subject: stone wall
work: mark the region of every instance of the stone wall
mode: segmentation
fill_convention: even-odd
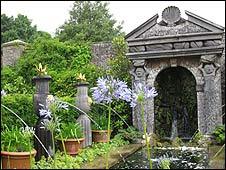
[[[112,56],[113,58],[114,52],[113,54],[112,44],[109,42],[98,42],[100,43],[96,43],[92,45],[92,63],[96,64],[98,66],[105,68],[107,67],[107,62]]]
[[[26,44],[26,43],[20,40],[13,40],[15,41],[11,41],[3,44],[1,48],[2,52],[1,59],[1,66],[11,65],[15,65],[15,64],[17,60],[22,54],[25,48]]]

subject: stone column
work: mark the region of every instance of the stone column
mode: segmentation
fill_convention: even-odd
[[[34,95],[33,96],[33,100],[35,112],[38,117],[38,120],[35,126],[35,133],[40,140],[48,151],[51,156],[53,156],[54,155],[53,150],[51,133],[50,131],[46,129],[45,124],[49,122],[50,120],[50,118],[45,118],[42,116],[40,116],[39,109],[47,109],[46,99],[49,94],[49,82],[51,79],[51,77],[50,76],[46,76],[40,77],[37,76],[33,78],[33,82],[35,83],[36,87],[36,91]],[[48,155],[44,149],[35,137],[34,142],[34,146],[37,152],[37,153],[34,160],[39,161],[43,155],[44,155],[47,159]]]
[[[83,128],[83,132],[85,139],[85,140],[82,144],[82,146],[83,148],[88,146],[92,144],[92,137],[91,126],[91,122],[87,115],[85,114],[86,112],[87,114],[90,110],[90,104],[88,102],[88,85],[90,85],[86,82],[82,82],[84,83],[79,83],[76,85],[77,89],[76,101],[75,102],[77,107],[83,111],[84,113],[81,113],[81,114],[76,121],[81,124],[81,125]]]
[[[145,105],[146,109],[145,107],[147,114],[146,112],[147,116],[147,132],[150,133],[154,133],[154,99],[148,99],[146,102],[146,107]],[[153,87],[154,87],[154,79],[151,80],[153,81],[148,81],[148,84],[146,85]]]
[[[222,124],[222,119],[221,114],[222,116],[221,103],[221,81],[220,66],[217,62],[217,56],[215,55],[206,55],[201,57],[201,64],[199,67],[200,71],[201,70],[204,77],[204,109],[203,111],[205,115],[205,120],[206,128],[205,133],[206,135],[210,135],[213,131],[217,125]]]

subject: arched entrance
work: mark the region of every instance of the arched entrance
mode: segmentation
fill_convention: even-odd
[[[177,67],[169,67],[161,71],[157,76],[155,80],[154,86],[158,92],[158,96],[154,99],[154,132],[161,137],[165,137],[173,139],[177,136],[181,138],[190,138],[195,132],[198,128],[197,103],[196,83],[195,78],[191,72],[183,67],[179,66]]]

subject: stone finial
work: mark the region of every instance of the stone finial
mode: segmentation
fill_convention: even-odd
[[[170,27],[175,25],[177,21],[178,22],[181,18],[180,11],[178,7],[172,6],[168,6],[170,7],[165,8],[162,13],[162,20],[167,23],[168,27],[169,25]]]

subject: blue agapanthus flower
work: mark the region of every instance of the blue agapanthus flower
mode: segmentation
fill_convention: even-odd
[[[105,78],[98,78],[97,83],[97,87],[94,87],[90,89],[93,91],[92,96],[93,100],[97,103],[110,103],[114,100],[113,99],[119,100],[120,99],[129,102],[131,101],[131,91],[128,87],[126,83],[117,79],[113,79],[113,77],[109,77]]]
[[[149,87],[151,86],[144,85],[141,83],[136,83],[138,84],[134,84],[134,90],[132,90],[132,94],[130,106],[133,107],[134,107],[139,103],[143,102],[148,99],[151,99],[158,95],[158,94],[154,87]]]

